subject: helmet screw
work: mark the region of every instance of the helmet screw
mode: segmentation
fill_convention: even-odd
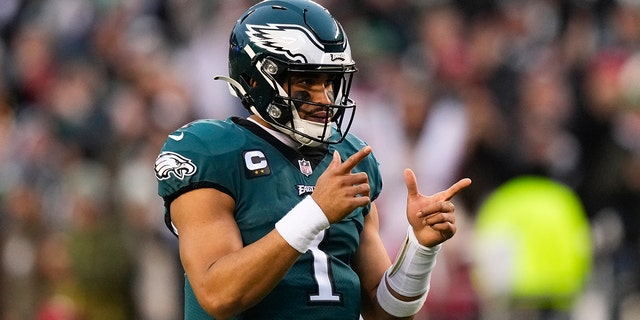
[[[269,105],[269,106],[267,109],[268,114],[272,117],[276,119],[280,118],[282,114],[282,113],[281,109],[273,105]]]
[[[268,73],[268,74],[273,75],[277,74],[278,70],[278,66],[273,62],[269,60],[265,60],[263,66],[263,70]]]

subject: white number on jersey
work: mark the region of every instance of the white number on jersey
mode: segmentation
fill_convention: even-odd
[[[318,294],[309,294],[309,301],[314,302],[341,302],[341,295],[335,293],[334,288],[330,274],[329,261],[327,254],[318,248],[325,236],[326,230],[317,235],[313,242],[311,243],[310,250],[313,256],[313,267],[314,277],[318,286]]]

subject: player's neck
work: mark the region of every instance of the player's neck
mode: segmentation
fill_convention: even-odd
[[[254,114],[253,114],[249,116],[248,119],[264,128],[273,130],[274,129],[270,124],[260,117]]]
[[[293,139],[288,135],[282,132],[275,129],[269,124],[265,121],[259,117],[254,115],[248,116],[248,120],[254,122],[262,128],[267,132],[288,146],[295,149],[300,148],[301,144]]]

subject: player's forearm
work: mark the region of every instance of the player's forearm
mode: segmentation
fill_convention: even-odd
[[[274,230],[261,239],[250,245],[220,258],[207,269],[202,282],[197,284],[191,284],[199,294],[198,299],[200,304],[206,311],[217,319],[224,319],[235,315],[254,305],[262,299],[273,289],[299,257],[300,253],[294,249]]]

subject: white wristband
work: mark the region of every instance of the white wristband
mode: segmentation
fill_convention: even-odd
[[[408,317],[417,314],[424,304],[428,293],[424,293],[421,297],[416,300],[410,301],[402,301],[393,296],[387,287],[386,279],[386,273],[382,278],[376,293],[378,303],[386,312],[395,317]]]
[[[301,253],[305,253],[308,250],[311,243],[320,232],[330,227],[329,221],[322,210],[317,204],[311,196],[307,196],[293,208],[275,224],[275,228],[285,240],[295,249]]]

